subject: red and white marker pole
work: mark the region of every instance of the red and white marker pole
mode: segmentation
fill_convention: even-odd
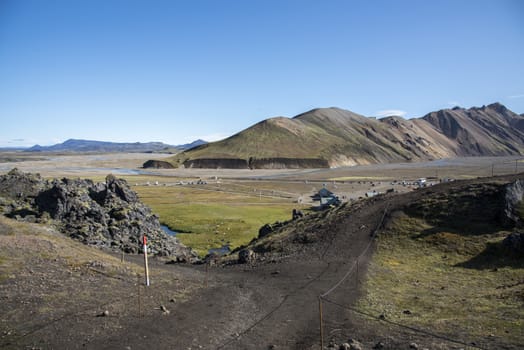
[[[150,285],[149,276],[148,264],[147,249],[147,237],[144,233],[143,240],[143,249],[144,253],[145,271],[145,280],[146,286],[148,286]]]

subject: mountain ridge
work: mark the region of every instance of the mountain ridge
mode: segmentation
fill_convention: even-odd
[[[179,145],[171,145],[160,142],[145,142],[147,143],[136,142],[132,143],[128,142],[118,142],[102,141],[78,139],[69,139],[61,143],[49,146],[45,146],[35,145],[29,148],[23,150],[27,152],[133,152],[143,152],[147,153],[160,152],[174,153],[180,151],[188,150],[194,147],[207,143],[206,141],[199,139],[187,144]]]
[[[263,168],[286,168],[286,159],[294,159],[311,160],[309,164],[316,166],[321,163],[331,167],[377,163],[423,161],[441,158],[468,156],[503,156],[524,154],[524,116],[514,113],[498,102],[486,106],[466,108],[458,107],[431,112],[420,118],[406,119],[396,116],[377,119],[335,107],[313,109],[290,118],[280,116],[263,120],[237,133],[229,138],[182,152],[168,159],[174,166],[224,168],[258,168],[257,164],[263,164]]]

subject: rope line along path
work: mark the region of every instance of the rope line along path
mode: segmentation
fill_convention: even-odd
[[[369,241],[367,245],[364,249],[351,265],[344,276],[328,290],[322,294],[318,296],[319,310],[319,319],[320,341],[320,349],[323,350],[324,346],[323,314],[322,301],[330,294],[334,291],[352,274],[353,270],[358,269],[358,260],[365,255],[370,248],[376,235],[378,231],[382,225],[388,210],[389,202],[385,208],[381,219],[372,233]]]
[[[370,241],[361,253],[349,268],[345,275],[328,290],[318,297],[319,302],[320,336],[320,344],[321,350],[324,350],[323,327],[323,312],[322,303],[323,301],[344,309],[348,310],[373,319],[379,321],[391,324],[409,330],[413,332],[465,346],[471,348],[483,350],[487,350],[487,349],[471,343],[469,344],[461,340],[455,339],[425,330],[406,325],[369,314],[351,306],[341,304],[327,298],[327,296],[336,290],[353,272],[356,268],[358,274],[358,262],[369,250],[378,232],[383,224],[389,208],[389,202],[385,208],[382,216],[374,231],[372,232]]]
[[[358,264],[358,260],[365,255],[370,248],[376,235],[378,231],[382,225],[388,210],[389,202],[384,211],[382,217],[374,231],[372,232],[370,240],[367,245],[361,253],[355,260],[346,273],[340,280],[327,291],[319,296],[321,299],[326,297],[339,287],[351,274],[355,268],[357,268]]]
[[[265,314],[244,330],[225,342],[217,346],[216,349],[224,349],[241,338],[241,337],[254,329],[269,318],[283,306],[289,299],[291,297],[321,278],[329,269],[333,267],[331,263],[327,263],[326,267],[316,276],[305,284],[298,287],[284,296],[278,305]],[[373,242],[373,239],[383,223],[387,212],[388,205],[387,205],[379,222],[375,229],[370,235],[370,239],[365,248],[360,253],[357,260],[366,254],[370,248]],[[343,277],[332,287],[325,293],[323,293],[321,297],[327,296],[339,286],[351,275],[352,271],[356,268],[358,269],[358,262],[355,261]],[[334,240],[333,236],[320,258],[323,262],[326,254]]]
[[[328,270],[330,266],[328,264],[319,274],[309,281],[303,285],[297,288],[290,293],[285,295],[282,299],[280,303],[254,323],[240,333],[238,335],[216,347],[216,349],[227,349],[227,346],[238,340],[240,338],[245,334],[257,327],[259,325],[280,309],[285,303],[288,299],[299,291],[304,289],[317,280]]]
[[[216,349],[226,349],[228,345],[230,345],[235,342],[239,340],[241,337],[254,329],[262,323],[269,318],[283,306],[287,302],[289,298],[301,291],[305,289],[312,284],[317,281],[332,267],[330,263],[325,261],[325,256],[330,247],[333,245],[334,237],[332,237],[329,243],[323,252],[320,256],[320,260],[327,264],[326,266],[321,272],[306,283],[296,288],[289,293],[285,294],[279,304],[272,309],[248,327],[241,332],[240,332],[232,338],[217,346]]]
[[[347,310],[357,313],[375,320],[387,323],[419,333],[439,339],[458,344],[471,348],[483,350],[489,350],[479,346],[466,343],[460,340],[454,339],[425,330],[406,325],[383,318],[377,317],[368,313],[361,311],[356,308],[338,303],[326,298],[321,299],[326,302]]]

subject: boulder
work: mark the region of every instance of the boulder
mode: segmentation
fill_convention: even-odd
[[[272,224],[266,224],[259,229],[258,238],[259,239],[260,239],[274,232],[275,232],[282,227],[285,226],[286,222],[282,222],[278,221]]]
[[[524,180],[518,180],[510,184],[506,185],[505,190],[505,205],[504,212],[507,220],[514,224],[522,224],[524,220],[520,208],[521,207],[524,195]]]
[[[274,232],[274,229],[271,224],[266,224],[259,229],[258,237],[259,239],[264,237],[268,235],[273,232]]]
[[[362,344],[358,341],[354,339],[349,339],[347,343],[345,344],[349,345],[349,349],[352,350],[363,350],[363,348]]]
[[[503,245],[509,250],[515,253],[524,255],[524,232],[514,232],[507,236],[503,241]]]
[[[254,262],[255,255],[253,251],[249,249],[243,249],[239,251],[238,256],[238,262],[242,264]]]

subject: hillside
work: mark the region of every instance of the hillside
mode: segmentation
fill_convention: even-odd
[[[271,118],[260,122],[224,140],[200,146],[173,156],[169,161],[175,166],[203,168],[312,168],[333,167],[364,164],[429,160],[448,157],[467,156],[496,156],[524,154],[524,118],[498,103],[487,106],[465,109],[457,107],[430,113],[421,118],[407,120],[400,117],[387,117],[382,119],[368,118],[355,113],[337,108],[327,108],[315,109],[292,118],[280,117]]]
[[[66,236],[47,225],[16,221],[0,215],[0,305],[0,349],[108,349],[104,344],[93,346],[92,342],[98,339],[106,339],[125,328],[137,330],[130,323],[137,318],[158,321],[166,313],[159,309],[160,305],[172,307],[174,298],[179,304],[202,285],[197,281],[189,279],[180,272],[157,268],[153,258],[150,279],[157,288],[146,289],[139,284],[143,281],[141,260],[131,255],[112,255],[95,247],[85,245]],[[123,346],[112,348],[127,348]],[[133,349],[139,348],[133,344]]]
[[[396,349],[419,348],[406,345],[412,341],[423,347],[435,349],[451,349],[471,346],[482,349],[520,349],[523,341],[522,327],[524,294],[524,241],[522,209],[524,182],[522,175],[452,182],[414,191],[409,193],[381,195],[276,225],[273,232],[266,232],[244,249],[254,252],[253,259],[260,263],[284,264],[303,259],[318,260],[331,263],[327,267],[337,271],[339,277],[332,277],[331,284],[318,291],[323,300],[324,334],[330,335],[326,342],[340,344],[346,341],[342,334],[361,341],[364,348]],[[355,305],[350,304],[351,297],[359,283],[361,288],[360,298]],[[353,256],[347,251],[357,244],[361,250]],[[366,248],[366,238],[375,242]],[[370,264],[365,278],[364,266]],[[379,338],[383,346],[377,347]]]

